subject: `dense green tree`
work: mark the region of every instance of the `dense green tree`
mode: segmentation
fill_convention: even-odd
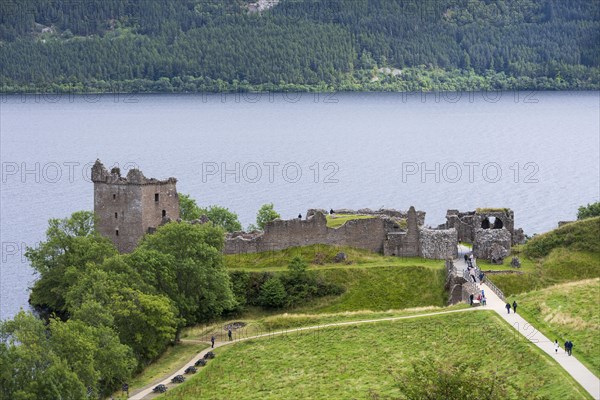
[[[153,269],[154,278],[149,278],[156,280],[165,280],[164,286],[165,294],[169,295],[176,304],[180,314],[188,325],[200,322],[204,322],[234,308],[236,304],[232,291],[229,276],[223,265],[222,250],[224,243],[224,233],[222,229],[208,224],[170,223],[159,228],[154,234],[145,236],[132,256],[136,260],[147,260],[136,267],[140,270],[147,266]],[[165,256],[160,256],[162,261],[158,260],[158,254],[151,251],[158,252]]]
[[[579,207],[577,217],[578,220],[580,220],[593,217],[600,216],[600,202],[596,202],[588,205]]]
[[[191,198],[190,195],[180,193],[179,196],[180,218],[185,221],[190,221],[198,219],[203,214],[200,208],[197,204],[195,199]]]
[[[0,321],[0,399],[12,400],[64,399],[75,400],[86,398],[87,389],[67,364],[65,360],[61,359],[53,350],[43,322],[31,314],[21,311],[12,320]]]
[[[284,285],[278,277],[272,277],[263,284],[261,288],[260,293],[259,302],[261,306],[268,308],[280,308],[286,305],[287,301],[287,294]]]
[[[224,207],[213,205],[206,208],[201,209],[201,214],[206,215],[211,222],[217,226],[222,227],[225,231],[229,232],[233,232],[243,230],[237,214]]]
[[[86,312],[91,313],[99,320],[110,323],[117,333],[122,343],[131,347],[137,359],[142,363],[149,361],[158,356],[175,337],[176,330],[180,323],[177,310],[174,304],[168,297],[158,294],[146,293],[140,289],[149,287],[144,284],[141,278],[134,278],[137,274],[131,273],[129,264],[125,263],[122,256],[116,256],[107,260],[101,265],[93,265],[78,276],[77,282],[72,285],[66,296],[67,305],[72,312],[74,319],[81,320],[89,324],[95,324]],[[132,285],[130,279],[136,283]]]
[[[264,229],[267,223],[272,221],[281,217],[274,209],[274,205],[271,203],[265,204],[258,210],[256,220],[257,227],[261,230],[265,230]]]
[[[128,380],[137,366],[137,362],[130,347],[121,343],[117,334],[113,329],[107,326],[91,326],[80,320],[70,320],[65,322],[55,319],[50,319],[50,344],[55,353],[66,362],[70,370],[74,372],[85,386],[90,394],[95,397],[99,395],[109,395],[120,384]]]
[[[179,194],[180,216],[182,220],[189,221],[195,220],[199,218],[203,215],[207,217],[209,221],[218,226],[222,227],[225,231],[230,232],[238,231],[242,229],[237,214],[224,207],[214,205],[204,208],[198,206],[195,200],[188,195],[183,194]]]
[[[65,301],[65,295],[69,287],[77,280],[77,272],[84,271],[89,264],[98,263],[118,252],[109,240],[101,236],[95,229],[95,221],[93,212],[80,211],[72,214],[70,218],[58,219],[51,219],[46,234],[46,240],[40,243],[37,248],[28,248],[26,255],[35,271],[40,275],[32,290],[30,299],[32,305],[45,308],[64,316],[67,312]]]

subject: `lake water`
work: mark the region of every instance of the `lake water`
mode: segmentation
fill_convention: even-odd
[[[553,229],[559,220],[575,219],[577,207],[599,199],[599,172],[600,98],[598,92],[525,92],[519,93],[471,93],[436,95],[377,94],[227,95],[120,95],[41,97],[32,95],[3,97],[0,106],[2,177],[1,210],[2,263],[0,273],[0,318],[12,317],[21,307],[27,307],[28,289],[35,278],[23,254],[24,248],[43,240],[48,218],[69,216],[73,211],[93,209],[93,194],[89,174],[90,165],[99,157],[107,166],[119,165],[123,171],[137,164],[148,177],[178,177],[178,191],[192,195],[202,205],[219,204],[237,212],[244,227],[253,221],[258,207],[271,201],[284,218],[293,218],[311,208],[373,208],[386,207],[406,209],[411,205],[427,212],[426,224],[434,226],[444,222],[447,209],[472,210],[478,207],[511,207],[515,212],[516,224],[529,235]]]

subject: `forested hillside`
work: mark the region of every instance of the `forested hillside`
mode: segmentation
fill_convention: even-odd
[[[505,89],[600,89],[600,2],[591,0],[282,0],[271,9],[251,13],[248,0],[20,0],[0,2],[0,85],[3,92],[34,91],[78,91],[178,92],[244,90],[439,90]]]

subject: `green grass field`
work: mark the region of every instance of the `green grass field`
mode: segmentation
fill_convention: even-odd
[[[600,307],[600,278],[587,280],[566,283],[531,292],[510,298],[511,303],[515,298],[519,304],[519,312],[537,329],[552,340],[558,339],[562,346],[566,340],[571,340],[574,344],[574,355],[592,371],[600,377]]]
[[[347,221],[361,219],[367,219],[374,218],[374,216],[370,215],[345,214],[344,214],[336,214],[332,215],[326,215],[327,223],[327,227],[332,228],[337,228],[345,224]]]
[[[510,381],[520,388],[526,388],[549,399],[587,399],[591,398],[554,361],[524,339],[515,336],[515,331],[493,312],[476,311],[463,313],[342,327],[327,328],[311,332],[289,334],[285,336],[251,340],[216,349],[217,358],[182,385],[172,389],[160,398],[185,400],[206,399],[393,399],[402,398],[402,389],[395,377],[406,372],[412,363],[430,357],[440,360],[475,363],[478,370],[497,373],[512,377]],[[477,376],[473,376],[473,383],[477,383]]]

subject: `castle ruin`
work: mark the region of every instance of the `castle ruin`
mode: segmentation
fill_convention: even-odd
[[[424,227],[425,213],[410,206],[408,211],[389,209],[372,210],[368,209],[352,210],[345,209],[335,210],[331,218],[335,218],[337,214],[355,214],[362,218],[350,219],[337,228],[327,226],[326,210],[309,209],[305,219],[275,220],[266,224],[264,231],[250,232],[236,232],[225,236],[224,254],[239,254],[281,250],[293,247],[321,244],[359,248],[389,256],[410,257],[421,257],[431,259],[453,259],[458,256],[458,242],[472,243],[475,257],[501,262],[510,252],[511,245],[524,242],[523,230],[514,228],[514,213],[508,209],[478,209],[472,212],[460,212],[456,210],[448,210],[446,223],[434,228]],[[142,237],[148,233],[152,233],[161,225],[171,221],[179,221],[179,198],[176,187],[177,180],[173,178],[162,180],[146,178],[138,168],[129,170],[126,177],[122,177],[119,168],[114,168],[109,172],[98,159],[92,168],[92,180],[94,184],[94,211],[97,218],[97,228],[100,233],[111,240],[119,251],[125,253],[133,251]],[[200,220],[194,222],[207,223],[207,217]]]
[[[153,232],[160,225],[171,220],[179,220],[179,200],[176,188],[176,178],[161,180],[146,178],[140,170],[136,169],[129,170],[126,177],[122,177],[118,168],[114,168],[109,172],[100,161],[96,160],[92,168],[92,181],[94,185],[94,211],[97,218],[97,228],[100,233],[111,240],[119,251],[125,253],[133,251],[144,234]]]

